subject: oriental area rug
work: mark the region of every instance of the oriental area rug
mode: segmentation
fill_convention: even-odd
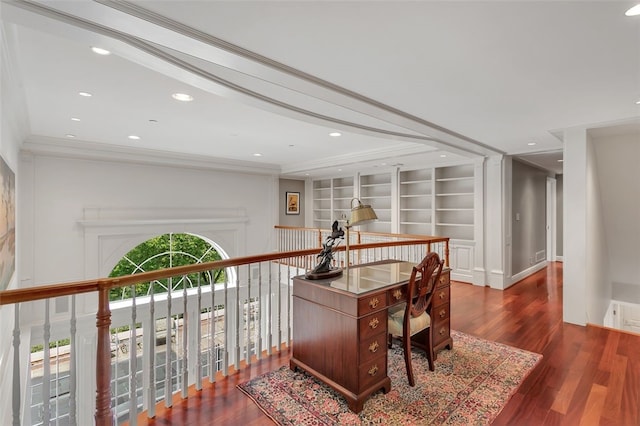
[[[372,395],[365,403],[361,414],[350,412],[343,397],[321,382],[300,370],[293,372],[286,366],[238,385],[239,389],[247,395],[278,425],[488,425],[494,420],[526,377],[541,359],[541,355],[481,339],[459,332],[452,331],[453,349],[439,351],[434,371],[430,372],[423,351],[412,350],[412,360],[416,386],[410,388],[407,378],[402,349],[397,343],[389,352],[388,374],[391,380],[391,391],[386,394],[379,392]]]

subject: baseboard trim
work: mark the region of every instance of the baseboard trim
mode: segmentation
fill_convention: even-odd
[[[509,287],[521,280],[535,273],[544,268],[548,266],[548,262],[545,260],[522,271],[514,275],[508,280],[507,287]]]

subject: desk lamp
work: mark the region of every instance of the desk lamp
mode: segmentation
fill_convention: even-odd
[[[357,198],[351,198],[351,211],[350,218],[346,223],[345,227],[346,231],[345,263],[345,267],[348,277],[349,259],[349,241],[350,237],[349,232],[351,227],[358,226],[369,223],[378,219],[376,214],[370,205],[365,205]],[[354,199],[357,203],[354,208]]]

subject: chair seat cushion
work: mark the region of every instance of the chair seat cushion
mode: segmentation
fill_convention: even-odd
[[[388,322],[388,333],[395,336],[403,336],[403,326],[406,303],[389,309]],[[423,314],[417,317],[410,317],[410,333],[413,335],[429,327],[430,327],[430,317],[425,311]]]

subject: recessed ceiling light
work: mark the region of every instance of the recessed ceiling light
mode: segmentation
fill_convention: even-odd
[[[330,135],[328,136],[335,137],[340,137],[342,134],[339,132],[332,132],[328,134]]]
[[[533,146],[537,145],[536,144],[536,142],[530,142],[526,145]]]
[[[95,53],[101,55],[110,55],[111,53],[111,52],[105,49],[98,47],[91,47],[91,50]]]
[[[636,104],[640,105],[640,100],[639,100],[635,102]]]
[[[448,156],[446,154],[442,154],[441,153],[440,158],[445,158]]]
[[[380,164],[383,166],[386,166],[388,164],[384,162]]]
[[[132,140],[140,140],[140,137],[136,135],[129,135],[128,138]]]
[[[562,159],[558,159],[557,161],[561,163],[565,160]]]
[[[182,93],[175,93],[171,96],[175,99],[179,101],[188,102],[192,101],[193,99],[194,98],[190,95]]]
[[[74,138],[77,137],[73,134],[66,134],[65,136],[68,138]]]
[[[340,172],[343,170],[340,168],[337,170]]]
[[[305,173],[305,176],[309,176],[310,174],[309,173]]]
[[[72,121],[78,122],[82,120],[78,119],[80,118],[72,117],[71,120]]]
[[[254,153],[253,156],[257,157],[261,157],[263,155],[260,153]]]
[[[87,97],[91,97],[92,95],[91,93],[85,92],[80,92],[78,93],[80,96]]]
[[[625,14],[627,16],[635,16],[640,15],[640,4],[637,4],[626,11]]]

